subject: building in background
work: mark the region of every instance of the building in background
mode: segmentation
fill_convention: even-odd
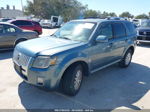
[[[0,11],[0,18],[13,18],[20,17],[24,16],[23,12],[20,10],[16,10],[14,5],[13,8],[14,9],[10,9],[9,5],[7,5],[5,10],[2,6],[1,8]]]

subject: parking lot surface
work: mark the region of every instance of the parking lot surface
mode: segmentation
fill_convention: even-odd
[[[41,89],[25,83],[17,74],[13,69],[12,56],[13,51],[6,51],[0,53],[0,109],[40,109],[66,108],[65,109],[71,108],[78,109],[78,108],[83,109],[112,109],[110,110],[119,109],[131,109],[135,110],[146,109],[150,109],[150,51],[150,44],[143,44],[137,47],[131,64],[128,68],[124,69],[118,67],[117,64],[102,70],[88,77],[85,77],[80,91],[75,97],[70,97],[63,94],[59,92],[49,91],[45,91]],[[44,29],[43,32],[44,32],[43,36],[50,35],[57,30],[55,29]]]

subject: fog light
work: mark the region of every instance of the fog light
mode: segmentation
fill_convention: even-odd
[[[39,78],[38,76],[37,81],[39,85],[43,85],[44,83],[44,79],[40,77]]]

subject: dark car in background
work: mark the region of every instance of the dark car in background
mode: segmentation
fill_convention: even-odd
[[[140,26],[140,27],[137,28],[137,33],[138,37],[137,38],[138,42],[150,42],[150,20],[146,20],[142,22]]]
[[[21,28],[21,29],[34,31],[38,33],[39,35],[42,34],[42,29],[41,25],[37,22],[32,20],[12,20],[8,22],[12,24],[13,24]]]
[[[6,22],[11,20],[12,19],[6,18],[0,18],[0,22]]]
[[[38,36],[39,35],[35,32],[31,31],[23,30],[14,25],[12,25],[8,23],[4,23],[0,22],[0,50],[5,50],[12,49],[14,46],[23,41],[25,41],[29,39],[37,38]]]

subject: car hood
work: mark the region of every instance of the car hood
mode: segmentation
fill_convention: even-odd
[[[73,41],[69,40],[61,39],[50,37],[41,37],[43,38],[39,38],[26,41],[21,43],[17,45],[16,49],[23,53],[28,55],[29,56],[33,57],[40,53],[48,50],[49,51],[51,50],[52,51],[51,54],[44,54],[47,55],[51,55],[60,51],[57,49],[60,49],[61,51],[64,50],[78,46],[82,44],[83,44],[83,42]],[[58,50],[55,50],[56,49]]]
[[[150,31],[150,27],[140,27],[136,30],[141,31]]]

